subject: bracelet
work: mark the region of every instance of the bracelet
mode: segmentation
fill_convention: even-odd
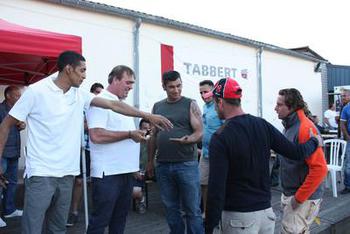
[[[128,134],[128,138],[131,138],[131,131],[129,129]]]

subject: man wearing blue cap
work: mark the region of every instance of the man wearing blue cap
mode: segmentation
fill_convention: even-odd
[[[270,149],[291,159],[300,160],[314,152],[320,144],[321,139],[318,135],[317,140],[314,136],[304,144],[298,145],[292,143],[286,138],[274,127],[264,119],[247,114],[243,110],[241,106],[242,89],[236,81],[230,78],[226,78],[218,81],[214,87],[212,94],[214,98],[216,110],[220,119],[225,119],[224,125],[212,136],[209,149],[209,174],[206,222],[206,233],[212,233],[218,225],[221,217],[222,233],[239,233],[243,231],[247,233],[273,233],[275,225],[275,215],[271,207],[271,183],[269,173]]]

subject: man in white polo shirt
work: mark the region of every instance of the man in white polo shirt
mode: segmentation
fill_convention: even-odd
[[[22,233],[31,234],[41,234],[45,214],[47,222],[46,227],[48,233],[65,233],[67,219],[71,197],[74,176],[79,174],[79,161],[83,116],[83,110],[92,105],[110,109],[128,115],[142,117],[146,116],[152,121],[167,128],[172,124],[164,117],[147,114],[118,101],[113,101],[95,97],[89,93],[78,88],[86,77],[86,71],[85,58],[80,54],[70,51],[66,51],[60,54],[57,64],[59,72],[57,78],[47,78],[29,86],[0,125],[0,160],[6,142],[10,127],[21,121],[27,121],[28,136],[26,150],[25,187],[24,210],[22,220]],[[0,168],[0,178],[2,173]]]
[[[91,213],[87,234],[104,233],[105,227],[109,226],[109,233],[123,233],[127,216],[131,201],[133,184],[134,180],[133,173],[139,171],[139,146],[138,142],[145,140],[145,132],[135,129],[133,118],[124,116],[109,110],[95,107],[91,107],[87,113],[87,120],[89,128],[90,139],[92,190],[93,188],[92,198],[95,210]],[[135,81],[134,72],[127,66],[120,65],[113,68],[109,75],[108,80],[109,86],[97,96],[111,100],[124,100],[132,88]]]

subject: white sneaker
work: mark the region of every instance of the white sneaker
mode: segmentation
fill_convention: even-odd
[[[4,215],[5,218],[9,218],[21,216],[23,215],[23,211],[21,210],[16,209],[15,211],[8,215]]]
[[[7,225],[0,217],[0,229],[2,227],[6,227]]]

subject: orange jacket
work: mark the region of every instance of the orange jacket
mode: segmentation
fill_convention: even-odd
[[[327,165],[324,154],[323,150],[320,146],[311,156],[304,160],[307,165],[309,169],[309,171],[302,185],[300,186],[295,195],[296,201],[303,202],[309,198],[317,189],[323,181],[326,176],[328,171],[327,169]],[[298,135],[299,143],[305,143],[310,137],[310,128],[314,134],[318,134],[317,130],[314,124],[305,115],[303,110],[298,110],[297,113],[300,122],[300,126]]]

